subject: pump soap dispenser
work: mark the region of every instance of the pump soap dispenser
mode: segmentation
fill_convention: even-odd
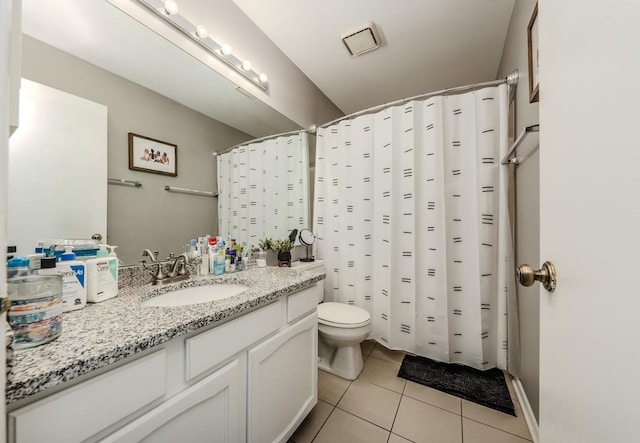
[[[118,259],[113,251],[109,254],[106,247],[115,248],[115,246],[109,246],[101,243],[97,252],[97,257],[94,259],[87,260],[87,301],[93,303],[101,302],[114,297],[118,295]]]
[[[39,274],[59,273],[62,274],[62,290],[63,312],[75,310],[83,308],[86,304],[87,299],[86,284],[86,266],[84,262],[76,260],[76,255],[72,251],[74,246],[65,246],[65,251],[61,256],[61,261],[57,263],[57,267],[50,269],[40,269]]]

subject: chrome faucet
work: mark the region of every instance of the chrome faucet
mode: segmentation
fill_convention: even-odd
[[[163,262],[158,260],[158,252],[156,251],[152,253],[149,249],[145,249],[142,255],[150,257],[152,265],[158,266],[151,274],[152,278],[152,285],[162,284],[175,282],[188,279],[189,275],[185,266],[189,260],[187,254],[184,253],[179,255],[172,264],[170,273],[165,274],[163,268]],[[144,269],[148,269],[145,261],[140,261]],[[170,254],[169,260],[173,258],[173,254]]]
[[[150,257],[151,262],[154,263],[158,261],[157,259],[159,252],[157,251],[156,250],[153,254],[150,249],[144,249],[142,256],[146,256]]]
[[[188,278],[188,273],[186,269],[186,265],[190,259],[186,253],[182,253],[176,257],[171,270],[167,275],[168,278],[174,278],[180,276],[186,275]]]

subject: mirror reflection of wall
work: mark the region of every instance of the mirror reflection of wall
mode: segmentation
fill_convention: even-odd
[[[53,88],[23,79],[20,92],[20,125],[9,141],[9,168],[7,234],[9,244],[17,247],[17,254],[23,256],[33,253],[37,242],[63,238],[70,239],[90,239],[95,234],[99,234],[104,238],[107,232],[107,175],[106,171],[107,153],[107,108],[102,105]]]
[[[259,241],[266,238],[283,239],[294,229],[301,229],[309,227],[309,137],[305,130],[253,141],[234,148],[218,156],[218,198],[219,232],[223,235],[227,233],[244,247],[248,246],[257,247]]]

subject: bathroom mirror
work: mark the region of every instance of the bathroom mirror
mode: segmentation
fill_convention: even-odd
[[[23,4],[23,77],[105,105],[108,109],[108,160],[106,164],[93,164],[91,168],[108,169],[108,178],[141,182],[141,187],[109,185],[107,192],[107,242],[118,246],[118,256],[123,264],[134,264],[143,259],[140,252],[146,248],[159,251],[162,259],[171,252],[180,253],[185,243],[199,235],[217,235],[217,198],[169,193],[163,189],[166,185],[205,191],[217,191],[216,177],[217,167],[212,152],[220,152],[239,143],[259,137],[300,129],[298,125],[262,102],[246,94],[234,84],[106,1],[68,0],[64,2],[45,2],[25,0]],[[177,144],[180,157],[178,176],[169,178],[128,169],[127,135],[129,131]]]

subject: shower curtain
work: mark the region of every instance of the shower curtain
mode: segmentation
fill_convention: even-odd
[[[507,84],[462,94],[416,100],[319,129],[317,141],[314,222],[317,239],[316,257],[326,261],[325,301],[336,301],[357,305],[371,313],[371,337],[391,349],[399,349],[445,362],[460,363],[479,369],[507,368],[507,304],[514,306],[514,285],[511,240],[507,199],[507,169],[499,164],[508,147],[508,99]]]
[[[265,238],[281,239],[286,238],[291,230],[309,226],[308,179],[308,134],[305,130],[292,134],[285,134],[265,140],[250,141],[224,154],[218,155],[218,231],[223,237],[228,234],[244,247],[250,246],[257,247],[259,241]]]

